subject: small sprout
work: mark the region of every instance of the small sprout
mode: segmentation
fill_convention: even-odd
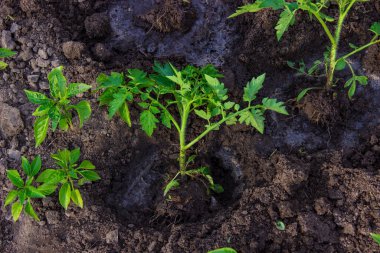
[[[217,249],[210,251],[207,252],[209,253],[237,253],[237,251],[232,248],[226,247],[224,248]]]
[[[370,233],[370,235],[375,242],[380,245],[380,234]]]
[[[4,48],[0,48],[0,59],[3,58],[8,58],[13,56],[16,55],[16,52],[12,51],[9,49]],[[7,68],[8,64],[3,61],[0,61],[0,70],[5,70],[3,69]]]
[[[63,67],[61,66],[52,70],[49,74],[48,78],[50,85],[50,97],[47,96],[41,93],[28,90],[25,90],[26,96],[31,103],[39,105],[39,107],[35,110],[33,114],[36,118],[34,125],[34,135],[36,142],[36,147],[38,147],[46,138],[49,127],[50,125],[53,132],[59,127],[61,130],[66,131],[72,127],[72,112],[76,111],[79,117],[79,126],[82,127],[84,122],[90,118],[91,114],[90,102],[83,100],[76,104],[72,104],[72,98],[81,93],[88,91],[92,86],[82,83],[73,83],[67,84],[66,78],[63,74]]]
[[[275,224],[277,229],[281,231],[284,231],[286,228],[285,223],[283,221],[277,220]]]

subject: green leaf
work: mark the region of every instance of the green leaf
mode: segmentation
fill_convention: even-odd
[[[51,107],[48,113],[48,115],[51,121],[52,129],[53,133],[55,131],[60,121],[61,117],[62,116],[58,107],[56,106],[52,106],[54,107]]]
[[[244,6],[238,8],[238,9],[235,13],[228,17],[230,18],[235,17],[242,14],[247,13],[254,13],[266,8],[271,8],[274,10],[276,10],[284,8],[285,4],[285,1],[283,0],[257,0],[256,2],[252,4],[248,4]]]
[[[16,202],[12,205],[11,212],[12,216],[15,223],[18,220],[22,211],[23,207],[22,203],[18,202]]]
[[[86,121],[90,118],[91,114],[91,107],[89,102],[84,100],[82,101],[81,101],[76,105],[74,107],[78,114],[80,123],[80,128],[82,128],[85,121]]]
[[[294,24],[295,20],[295,11],[292,11],[288,9],[285,9],[280,15],[280,19],[279,19],[277,24],[275,28],[276,30],[276,32],[277,40],[280,41],[284,33],[288,30],[290,26]]]
[[[38,117],[45,116],[50,110],[52,106],[51,101],[49,101],[49,103],[42,105],[41,105],[34,111],[32,115]]]
[[[316,87],[309,87],[311,88],[306,88],[302,90],[299,94],[296,99],[297,102],[300,102],[310,90],[316,89],[320,89]]]
[[[250,102],[256,99],[256,96],[258,92],[262,89],[264,81],[265,81],[265,74],[263,74],[256,78],[252,78],[252,80],[248,83],[244,89],[244,91],[243,100],[246,102]]]
[[[137,86],[142,87],[148,87],[152,85],[153,84],[152,80],[151,80],[147,77],[147,73],[141,70],[137,69],[129,69],[128,72],[129,75],[127,76],[131,79],[130,83]]]
[[[118,93],[113,94],[113,99],[109,104],[109,118],[112,118],[115,114],[115,113],[119,111],[121,107],[125,104],[126,100],[130,100],[133,98],[131,93],[129,92],[125,89],[121,89]]]
[[[99,175],[94,171],[90,170],[82,170],[78,172],[87,180],[90,181],[96,181],[101,179]]]
[[[17,53],[9,49],[5,48],[0,48],[0,58],[6,58],[11,57],[17,54]]]
[[[57,184],[47,183],[40,185],[37,189],[39,192],[46,196],[50,195],[55,192],[58,186]]]
[[[286,107],[284,106],[284,102],[280,102],[276,100],[278,99],[266,98],[264,98],[262,102],[265,109],[274,111],[281,114],[288,115],[289,115],[287,111],[286,112]]]
[[[28,177],[31,173],[31,166],[28,160],[23,155],[21,158],[22,161],[21,166],[26,175],[28,175]]]
[[[70,152],[70,164],[74,164],[75,163],[79,160],[80,156],[80,148],[77,148],[71,151]]]
[[[26,193],[28,197],[33,198],[42,198],[47,197],[36,188],[32,186],[28,186],[27,188],[26,186]]]
[[[207,75],[205,75],[205,78],[208,84],[212,89],[217,97],[220,101],[223,101],[227,99],[227,89],[225,88],[223,83],[220,83],[218,79]]]
[[[63,74],[63,67],[61,66],[56,68],[55,68],[48,74],[48,78],[50,86],[50,92],[53,97],[58,98],[66,98],[67,94],[67,83],[66,79]]]
[[[35,176],[36,175],[37,175],[41,168],[42,164],[41,158],[39,155],[32,161],[30,173],[28,174],[27,175],[31,177]]]
[[[164,111],[162,111],[160,119],[161,119],[161,123],[168,128],[171,129],[171,121],[169,111],[168,113],[165,109]]]
[[[371,25],[370,30],[371,31],[377,35],[375,36],[379,36],[380,34],[380,22],[376,22]]]
[[[216,250],[208,251],[208,253],[237,253],[237,251],[231,248],[227,247],[223,248],[217,249]]]
[[[70,83],[68,87],[68,95],[67,95],[69,98],[77,95],[83,93],[88,90],[91,89],[91,86],[84,83]]]
[[[166,196],[170,190],[179,186],[180,185],[178,181],[176,180],[172,180],[165,186],[164,191],[164,196]]]
[[[53,182],[57,181],[58,182],[61,180],[54,180],[56,179],[58,175],[58,171],[54,169],[46,169],[37,177],[36,182],[41,183],[48,183],[53,181]]]
[[[349,100],[350,98],[351,100],[354,95],[356,91],[356,86],[357,86],[355,82],[350,86],[348,93]]]
[[[343,59],[341,59],[337,61],[335,66],[335,70],[340,71],[345,69],[347,65],[346,61]]]
[[[29,101],[34,104],[45,105],[49,103],[50,101],[50,99],[45,95],[41,93],[27,90],[24,90],[25,93]]]
[[[75,189],[75,190],[71,192],[71,199],[75,204],[81,208],[83,208],[83,201],[80,191],[77,189]]]
[[[64,183],[60,189],[59,194],[59,201],[62,207],[64,207],[64,209],[67,209],[70,203],[71,193],[71,188],[69,183]]]
[[[239,122],[241,123],[245,123],[245,124],[253,127],[262,134],[264,133],[264,118],[261,111],[252,109],[251,111],[245,111],[240,114]]]
[[[3,61],[0,61],[0,70],[3,70],[7,68],[8,66],[8,64]]]
[[[59,122],[59,128],[63,131],[67,131],[69,127],[68,122],[69,121],[65,118],[61,118]]]
[[[152,136],[152,135],[154,131],[157,127],[157,125],[156,125],[159,121],[154,114],[150,111],[148,110],[146,110],[142,112],[140,116],[140,121],[142,128],[148,136]]]
[[[104,74],[100,74],[97,78],[97,83],[100,84],[99,88],[119,87],[125,83],[124,76],[124,74],[115,72],[112,72],[111,75],[108,76]]]
[[[130,117],[130,113],[128,105],[125,101],[122,106],[119,109],[119,113],[122,120],[130,127],[132,126],[132,122]]]
[[[18,195],[18,191],[14,190],[11,190],[8,194],[6,198],[4,203],[4,207],[5,207],[12,203],[13,202],[14,202]]]
[[[380,234],[370,233],[370,235],[375,242],[380,245]]]
[[[195,109],[194,111],[196,115],[203,119],[208,120],[210,120],[211,116],[211,115],[202,110],[197,110]]]
[[[46,116],[39,117],[35,120],[34,127],[34,135],[36,143],[36,147],[38,147],[45,139],[47,135],[48,128],[50,120],[47,114]]]
[[[275,224],[277,229],[281,231],[284,231],[286,228],[285,224],[283,223],[285,222],[283,222],[279,220],[278,222],[277,220]]]
[[[18,191],[18,195],[20,203],[24,203],[27,197],[27,194],[26,189],[22,189]]]
[[[34,210],[30,202],[31,201],[28,201],[25,207],[25,213],[26,213],[31,217],[37,221],[41,221],[40,220],[38,216]]]
[[[233,102],[228,102],[224,103],[223,107],[224,105],[224,109],[229,110],[234,107],[235,103]]]
[[[91,170],[95,169],[95,165],[93,165],[93,163],[88,160],[84,160],[79,166],[78,169],[84,169]]]
[[[216,193],[217,193],[219,194],[224,192],[224,189],[221,185],[217,184],[212,184],[214,185],[210,185],[210,189]]]
[[[17,170],[7,170],[7,175],[8,179],[12,182],[12,184],[19,188],[22,188],[24,186],[24,182],[19,173]]]

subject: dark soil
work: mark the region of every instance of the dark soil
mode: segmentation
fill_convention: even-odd
[[[302,14],[281,42],[276,41],[274,27],[279,13],[271,11],[245,15],[232,20],[225,19],[242,1],[223,0],[209,1],[194,0],[189,3],[170,0],[151,1],[39,0],[20,1],[4,0],[0,2],[0,27],[3,39],[19,54],[8,62],[10,66],[0,75],[0,106],[6,104],[21,112],[22,123],[15,134],[0,133],[0,206],[12,185],[6,180],[5,169],[19,167],[21,154],[30,158],[41,153],[45,167],[53,166],[49,155],[59,149],[81,147],[83,158],[93,161],[102,177],[101,181],[83,186],[84,208],[71,207],[65,212],[59,205],[56,196],[34,203],[42,221],[36,223],[25,216],[13,224],[8,208],[0,209],[0,252],[204,252],[219,247],[228,246],[244,252],[379,252],[380,248],[369,237],[370,232],[380,232],[380,80],[379,47],[375,46],[351,60],[359,73],[369,75],[369,86],[359,88],[353,100],[348,100],[341,84],[330,93],[311,93],[300,106],[293,101],[299,91],[306,87],[324,84],[324,80],[296,76],[286,65],[287,60],[311,62],[324,51],[327,40],[317,23]],[[129,129],[120,119],[108,120],[106,109],[97,107],[96,96],[89,96],[93,109],[93,115],[83,128],[66,133],[50,133],[41,147],[34,148],[32,107],[22,89],[45,91],[48,87],[46,77],[51,68],[63,64],[68,80],[96,85],[95,79],[99,73],[137,68],[149,69],[154,61],[170,61],[176,65],[215,63],[225,75],[224,81],[233,97],[240,97],[247,81],[261,73],[268,73],[262,96],[274,97],[287,102],[290,117],[268,114],[264,136],[245,126],[224,127],[205,138],[196,147],[199,165],[210,166],[215,178],[226,189],[223,194],[207,194],[200,180],[190,180],[183,183],[183,188],[173,192],[172,201],[166,202],[161,194],[163,186],[176,170],[177,138],[175,131],[162,128],[151,138],[146,137],[138,125],[138,111],[132,107],[133,127]],[[380,7],[377,0],[358,5],[350,15],[344,29],[342,51],[348,50],[347,40],[360,45],[370,38],[368,27],[380,18]],[[191,119],[189,129],[192,136],[202,128],[202,122]],[[278,230],[274,224],[280,220],[286,224],[285,232]],[[346,78],[344,71],[337,77]],[[337,13],[333,6],[330,15]]]

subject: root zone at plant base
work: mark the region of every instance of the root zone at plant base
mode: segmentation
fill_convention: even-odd
[[[357,73],[368,77],[368,86],[358,86],[351,101],[341,83],[351,77],[349,71],[337,73],[340,85],[332,91],[337,94],[319,92],[311,93],[299,104],[294,100],[303,88],[325,85],[325,79],[295,75],[297,71],[288,67],[287,61],[298,62],[302,60],[309,66],[323,55],[328,39],[319,25],[303,13],[297,15],[296,24],[277,41],[275,28],[280,12],[268,10],[227,19],[242,3],[228,0],[183,2],[170,0],[158,1],[113,1],[75,0],[65,1],[5,0],[0,3],[1,46],[10,48],[18,54],[3,61],[9,65],[0,73],[0,205],[4,205],[6,194],[13,188],[7,178],[6,169],[20,169],[21,155],[30,159],[40,154],[43,168],[54,168],[54,160],[49,157],[59,150],[81,148],[80,161],[89,160],[94,164],[102,180],[79,187],[84,205],[83,210],[71,203],[66,211],[58,201],[58,192],[45,199],[33,201],[33,206],[41,221],[37,222],[22,214],[18,223],[13,223],[7,206],[0,211],[0,252],[206,252],[216,248],[231,247],[240,252],[376,252],[380,249],[369,233],[380,233],[380,166],[380,46],[375,45],[349,60]],[[110,121],[107,108],[98,106],[99,92],[71,98],[74,105],[85,99],[91,104],[92,117],[79,128],[79,118],[73,116],[73,130],[49,132],[44,142],[36,149],[33,128],[35,107],[30,103],[24,93],[25,89],[47,94],[49,87],[48,72],[61,65],[68,82],[85,83],[95,89],[98,85],[96,79],[101,73],[124,72],[128,69],[140,69],[150,73],[154,62],[170,62],[179,70],[189,64],[198,65],[213,63],[224,76],[221,80],[229,91],[229,100],[241,102],[245,85],[253,78],[266,72],[266,80],[257,98],[258,103],[266,96],[285,102],[289,116],[267,113],[263,135],[247,125],[222,126],[218,131],[213,131],[195,145],[187,155],[197,154],[194,167],[206,166],[210,168],[215,182],[223,186],[224,193],[208,195],[203,182],[198,180],[185,180],[172,193],[170,202],[163,197],[163,186],[178,172],[178,133],[159,124],[151,139],[142,131],[139,122],[141,109],[137,104],[129,105],[132,128],[116,116]],[[340,53],[352,51],[347,42],[362,46],[372,38],[369,26],[380,19],[380,4],[376,1],[356,4],[343,24]],[[188,120],[188,141],[196,138],[204,129],[205,121],[193,115]],[[336,6],[332,5],[328,13],[332,16],[337,15]]]

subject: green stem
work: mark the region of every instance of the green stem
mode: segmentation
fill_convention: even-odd
[[[357,53],[358,53],[363,50],[364,50],[369,47],[375,44],[376,44],[380,43],[380,40],[376,40],[374,41],[373,41],[367,44],[362,46],[347,54],[340,58],[341,59],[346,59]]]
[[[315,16],[322,26],[331,43],[331,44],[335,44],[335,39],[332,34],[330,30],[327,25],[320,16],[318,12],[313,12],[314,17]]]
[[[179,133],[180,143],[180,147],[179,162],[180,172],[183,177],[185,175],[186,167],[186,135],[187,123],[190,111],[188,105],[185,105],[183,109],[183,113],[181,117],[181,125]]]
[[[210,132],[214,130],[220,126],[222,124],[232,118],[236,117],[243,112],[250,110],[253,108],[257,107],[255,106],[250,106],[246,108],[234,113],[229,115],[218,122],[215,123],[209,127],[197,137],[194,139],[183,148],[186,150],[190,148],[195,144],[201,140],[203,138]]]

